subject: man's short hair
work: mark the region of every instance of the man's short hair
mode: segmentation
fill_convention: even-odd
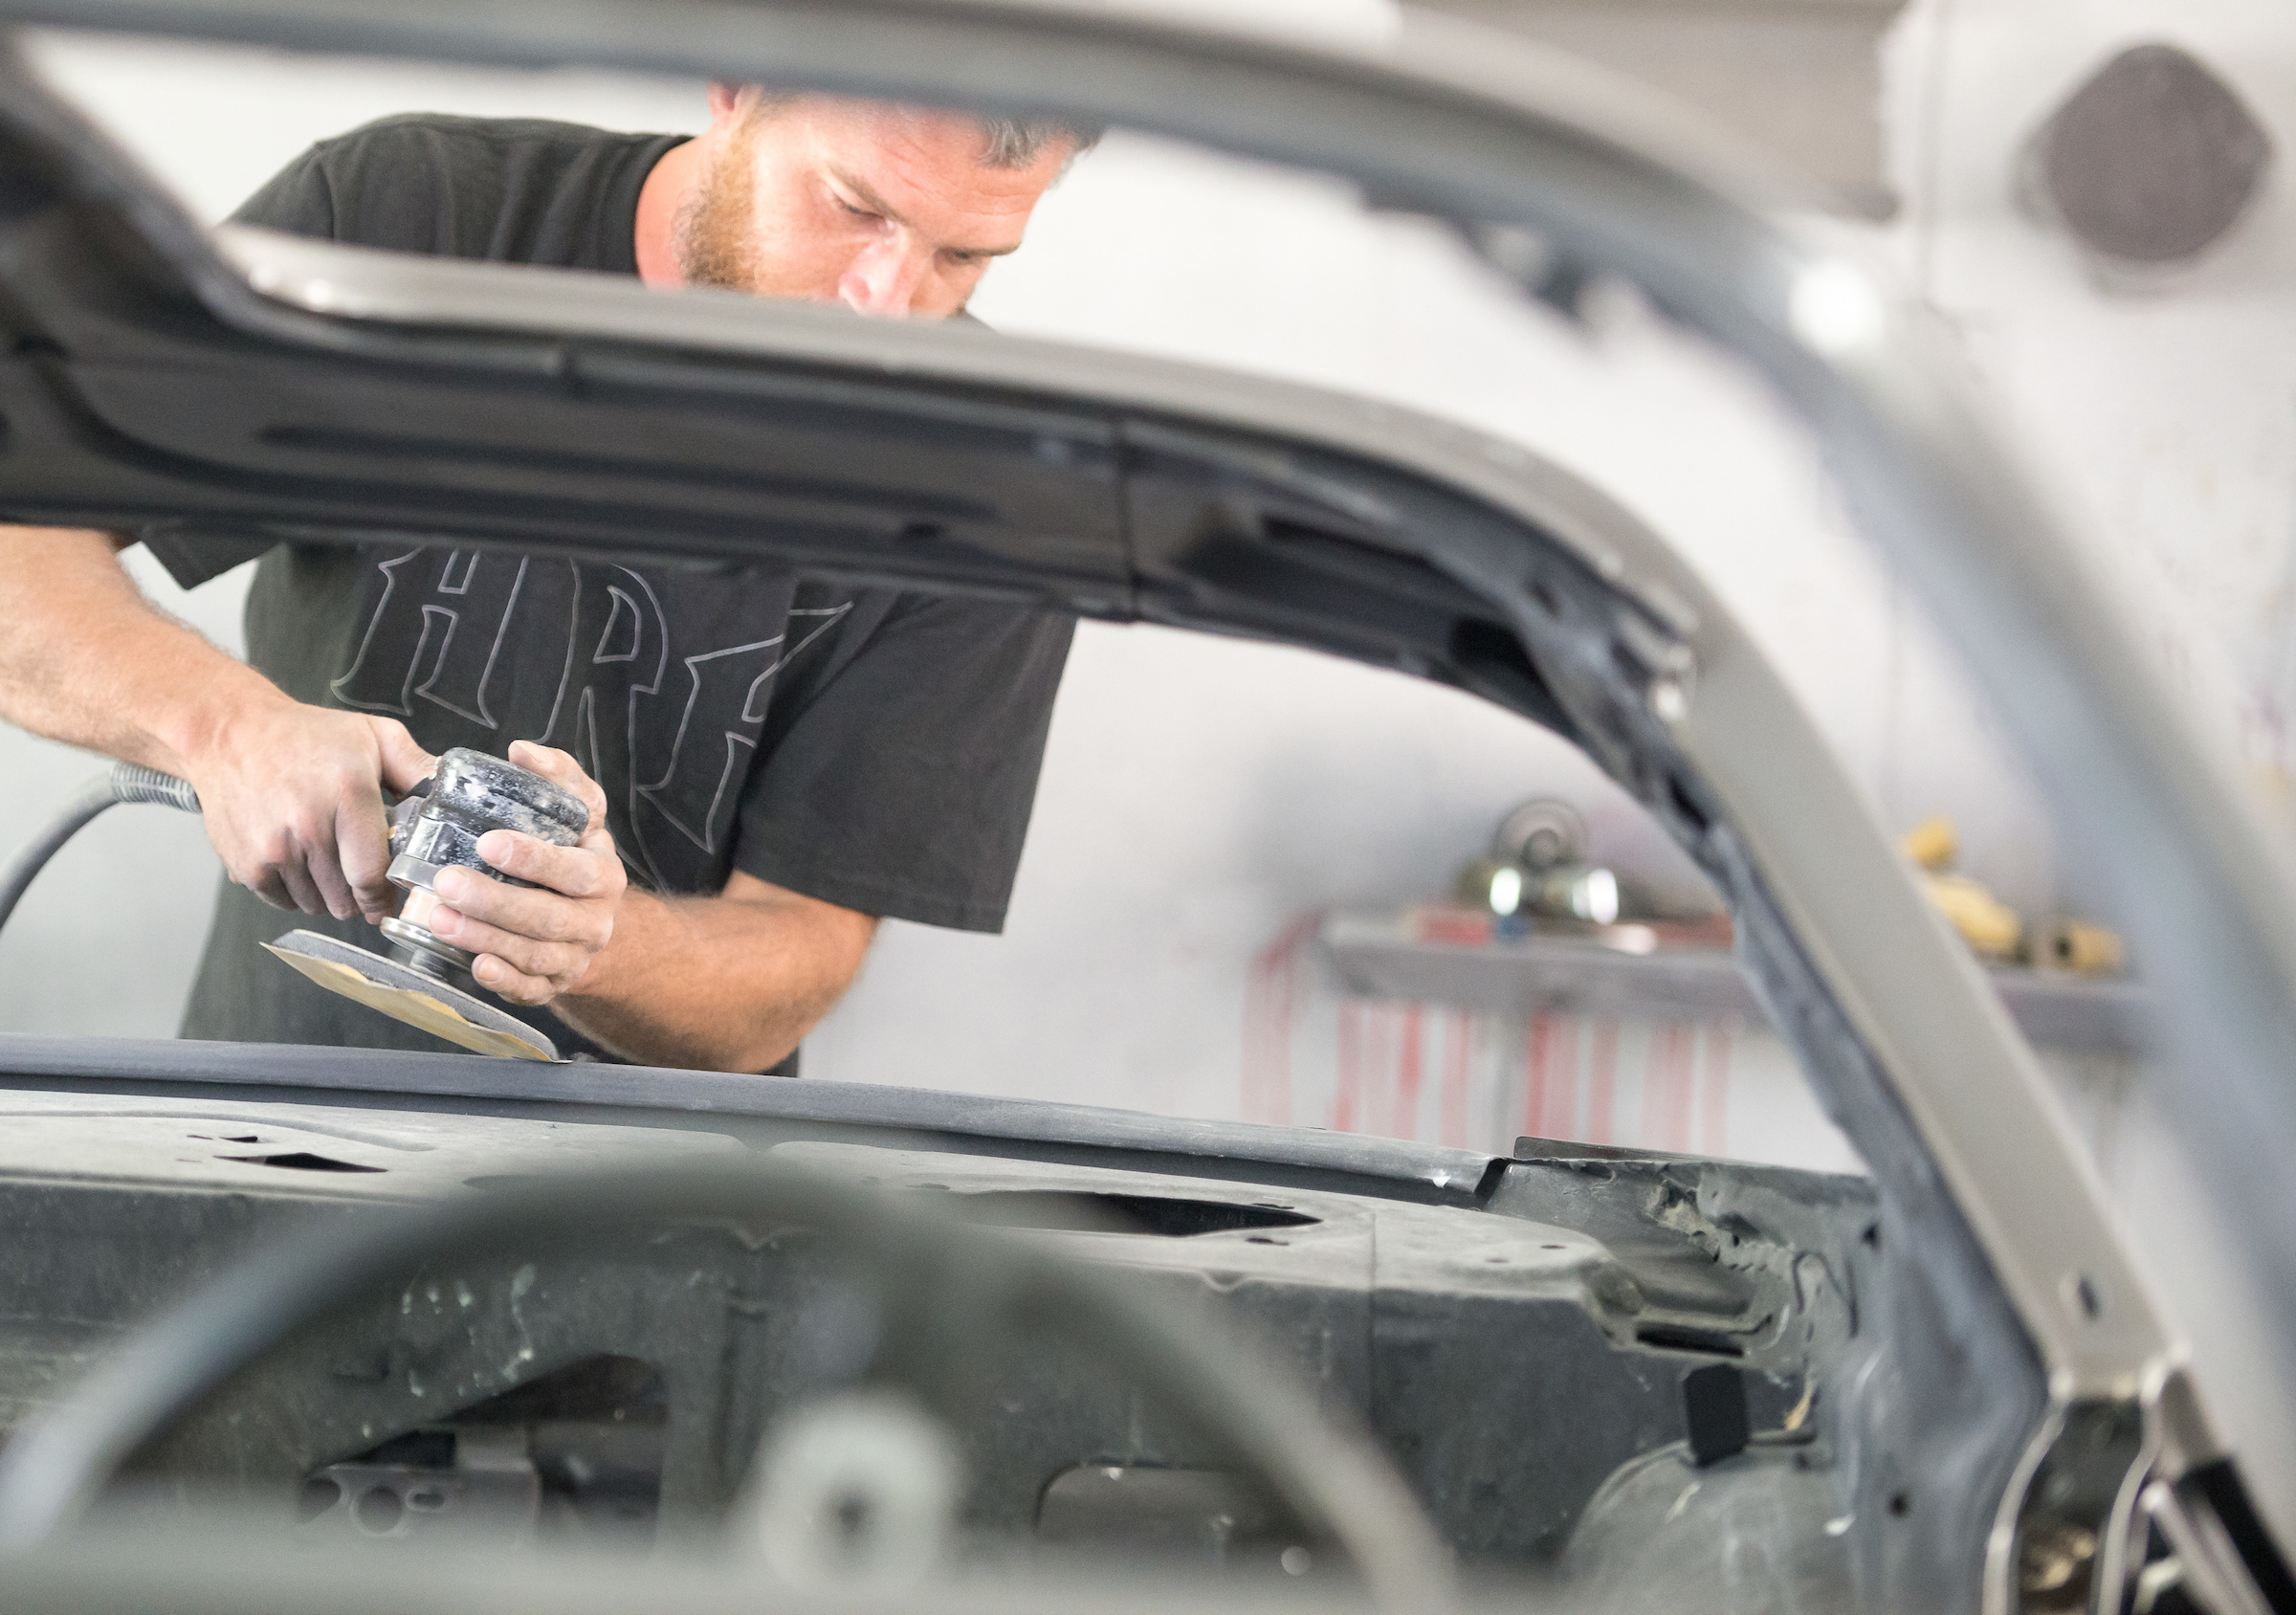
[[[1038,161],[1048,146],[1064,140],[1072,144],[1062,169],[1099,143],[1106,126],[1051,119],[1024,119],[1005,117],[976,117],[984,138],[979,163],[985,169],[1025,169]],[[752,125],[802,98],[798,93],[764,90],[748,121]]]
[[[1105,131],[1100,125],[1080,125],[1058,120],[991,117],[978,120],[986,139],[980,160],[981,166],[995,169],[1021,169],[1035,165],[1047,147],[1061,141],[1072,143],[1067,161],[1071,162],[1096,144]]]

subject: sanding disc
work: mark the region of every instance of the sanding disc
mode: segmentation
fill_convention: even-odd
[[[387,958],[317,933],[298,929],[263,946],[280,960],[320,985],[472,1051],[491,1056],[556,1062],[559,1054],[549,1038],[519,1019],[465,991]]]

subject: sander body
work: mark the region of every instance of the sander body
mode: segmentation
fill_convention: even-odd
[[[511,886],[531,887],[533,883],[494,871],[477,852],[478,839],[494,829],[520,831],[555,846],[575,846],[588,828],[589,812],[580,798],[542,776],[469,748],[453,748],[441,758],[437,772],[393,809],[387,878],[406,892],[400,914],[380,922],[394,959],[414,970],[470,990],[479,990],[470,973],[473,956],[434,936],[428,921],[439,905],[434,887],[437,875],[449,867],[467,867]]]
[[[390,952],[386,956],[306,930],[292,931],[265,947],[307,980],[476,1053],[554,1061],[558,1051],[547,1036],[503,1009],[471,976],[472,955],[434,935],[428,922],[439,906],[434,881],[447,867],[467,867],[511,886],[534,885],[492,869],[477,852],[477,841],[492,829],[520,831],[556,846],[575,846],[589,827],[589,811],[580,798],[541,775],[475,750],[454,747],[441,757],[437,771],[392,809],[388,879],[406,893],[399,914],[380,922]]]

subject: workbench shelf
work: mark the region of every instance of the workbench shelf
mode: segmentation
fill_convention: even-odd
[[[1347,992],[1359,997],[1446,1005],[1522,1017],[1556,1014],[1675,1023],[1734,1019],[1766,1023],[1767,1018],[1730,948],[1658,944],[1642,953],[1587,937],[1534,932],[1475,941],[1441,940],[1448,926],[1428,923],[1428,910],[1333,911],[1318,925],[1319,943]],[[2010,1013],[2034,1046],[2063,1052],[2142,1056],[2152,1045],[2151,995],[2139,983],[2024,969],[1988,971]]]

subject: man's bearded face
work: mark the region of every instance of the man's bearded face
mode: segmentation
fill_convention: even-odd
[[[760,279],[754,263],[755,156],[749,139],[738,139],[719,150],[710,161],[695,188],[679,212],[674,226],[674,246],[680,270],[688,284],[748,291]]]
[[[756,106],[708,137],[716,145],[674,223],[673,246],[686,282],[781,298],[839,302],[872,315],[938,317],[960,311],[992,259],[1017,248],[1034,206],[1071,156],[1071,143],[1055,140],[1021,166],[984,166],[985,131],[970,118],[889,104],[810,97]]]

